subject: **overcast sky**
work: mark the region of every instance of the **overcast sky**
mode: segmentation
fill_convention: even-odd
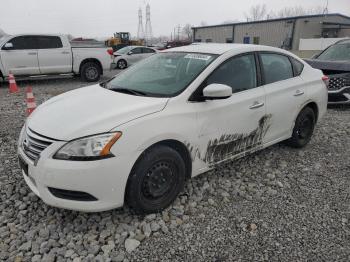
[[[112,36],[113,32],[128,31],[135,36],[137,32],[139,7],[145,9],[145,5],[148,1],[151,6],[151,19],[154,35],[169,35],[178,24],[183,25],[187,23],[198,26],[203,20],[208,24],[217,24],[229,20],[244,20],[244,15],[252,5],[265,3],[268,10],[277,11],[282,8],[290,6],[302,6],[307,9],[326,4],[326,0],[227,0],[105,0],[0,0],[0,28],[9,34],[24,33],[69,33],[75,36],[96,37]],[[350,16],[350,0],[329,0],[329,11],[333,13],[338,12]]]

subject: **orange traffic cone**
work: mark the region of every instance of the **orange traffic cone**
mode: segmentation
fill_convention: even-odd
[[[10,73],[9,76],[9,92],[11,93],[15,93],[19,92],[19,89],[18,88],[13,74]]]
[[[26,109],[27,113],[27,117],[28,116],[36,109],[36,105],[35,100],[32,89],[32,87],[28,86],[26,89],[26,95],[27,111]]]

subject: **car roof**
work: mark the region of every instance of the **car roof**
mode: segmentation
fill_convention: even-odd
[[[285,51],[281,49],[273,47],[265,46],[261,45],[245,44],[230,44],[210,43],[193,43],[193,44],[185,46],[168,49],[163,51],[164,52],[187,52],[212,54],[221,55],[227,52],[231,51],[235,51],[239,53],[241,52],[264,51],[269,51],[285,53]]]

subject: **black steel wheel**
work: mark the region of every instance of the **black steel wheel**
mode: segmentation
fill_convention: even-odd
[[[309,107],[305,107],[299,114],[296,120],[292,136],[288,141],[287,139],[287,144],[292,147],[299,148],[301,148],[307,145],[310,141],[312,137],[316,122],[316,119],[314,111]]]
[[[176,198],[183,188],[185,180],[186,169],[184,161],[177,151],[167,146],[159,145],[147,150],[137,162],[129,178],[126,191],[126,202],[137,214],[144,214],[158,212],[170,205]]]

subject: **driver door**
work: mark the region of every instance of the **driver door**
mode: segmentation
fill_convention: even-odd
[[[200,102],[196,104],[198,114],[199,136],[198,158],[204,162],[209,167],[220,162],[237,157],[261,147],[263,138],[269,125],[269,119],[265,114],[265,96],[264,89],[259,86],[255,55],[251,53],[234,57],[221,64],[207,79],[203,84],[202,88],[211,84],[225,84],[232,88],[233,94],[230,98]]]
[[[1,52],[1,62],[3,63],[5,70],[5,75],[9,75],[9,71],[15,75],[33,75],[40,74],[38,59],[38,49],[37,42],[35,36],[20,36],[10,39],[7,43],[12,43],[12,48],[6,48],[3,45]]]

